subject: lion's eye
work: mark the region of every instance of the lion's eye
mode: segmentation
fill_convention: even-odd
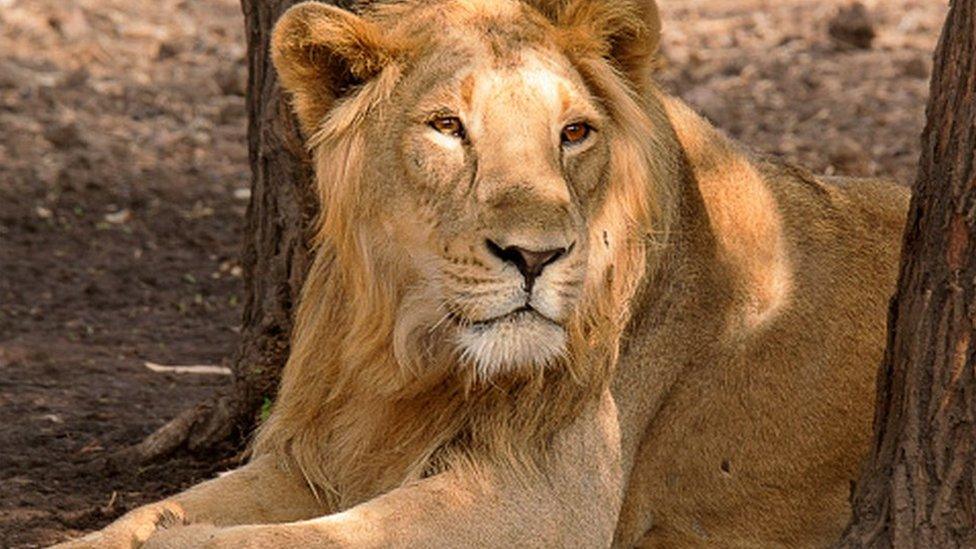
[[[573,123],[564,127],[561,134],[561,140],[564,145],[573,145],[581,143],[587,139],[591,133],[592,129],[588,124],[580,122],[581,123]]]
[[[451,116],[444,116],[435,118],[429,122],[430,126],[442,134],[448,135],[463,139],[465,135],[464,127],[459,118]]]

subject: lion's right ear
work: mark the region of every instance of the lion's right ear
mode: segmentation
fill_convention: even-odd
[[[351,12],[318,2],[310,1],[293,6],[277,22],[272,35],[272,59],[284,87],[292,96],[293,106],[306,137],[312,135],[338,98],[351,88],[379,74],[393,60],[393,48],[385,41],[379,28],[373,23]]]

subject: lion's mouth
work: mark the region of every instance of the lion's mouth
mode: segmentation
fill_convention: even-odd
[[[485,319],[475,320],[462,317],[456,314],[451,315],[455,322],[464,326],[471,328],[483,328],[506,322],[516,322],[528,320],[540,320],[554,325],[559,326],[558,322],[542,314],[530,305],[527,304],[505,313]]]
[[[467,361],[474,364],[478,372],[486,379],[498,371],[531,365],[545,365],[565,354],[567,345],[567,333],[565,328],[530,305],[526,304],[502,314],[488,318],[476,319],[453,316],[457,329],[456,336],[461,356]]]

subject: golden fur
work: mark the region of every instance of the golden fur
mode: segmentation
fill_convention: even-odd
[[[403,318],[430,316],[429,302],[405,303],[405,288],[418,283],[368,234],[370,214],[379,205],[364,203],[363,196],[373,194],[366,186],[387,183],[363,179],[368,110],[388,99],[402,74],[398,63],[385,67],[354,96],[324,108],[297,90],[295,103],[315,153],[320,197],[327,209],[314,242],[318,257],[310,270],[299,307],[292,356],[285,371],[278,404],[257,438],[256,452],[288,456],[317,492],[341,509],[466,458],[472,447],[481,455],[527,467],[546,453],[546,441],[576,414],[581,404],[605,390],[626,315],[625,307],[646,264],[643,240],[650,231],[666,234],[670,188],[661,184],[655,197],[646,194],[651,178],[665,183],[675,178],[658,159],[651,121],[623,79],[602,62],[602,50],[586,43],[572,47],[582,74],[606,101],[616,137],[611,143],[607,197],[589,225],[589,247],[608,256],[590,261],[594,269],[614,265],[610,279],[601,272],[589,272],[582,305],[569,323],[570,351],[557,365],[478,380],[476,369],[454,353],[427,347],[426,325],[404,324]],[[296,8],[279,27],[274,52],[286,87],[302,91],[307,75],[286,68],[303,65],[291,56],[307,56],[303,43],[321,44],[337,33],[331,24],[295,33],[291,21],[316,21]],[[384,45],[370,44],[368,50],[403,51],[419,19],[426,25],[438,25],[434,6],[396,26],[404,8],[425,9],[406,3],[374,7],[369,18],[385,23]],[[608,19],[622,16],[609,3],[572,16],[594,25],[588,14]],[[472,2],[449,17],[484,17],[485,6]],[[371,38],[381,34],[363,22],[362,34]],[[353,53],[355,66],[372,63]],[[556,41],[571,40],[569,27]],[[337,21],[349,16],[336,9]],[[331,449],[327,457],[321,453],[323,444]],[[399,168],[382,166],[387,175]],[[415,38],[410,48],[423,50]],[[605,239],[615,244],[606,253]]]
[[[892,286],[907,192],[880,182],[836,183],[748,154],[677,100],[661,92],[651,80],[660,29],[656,5],[651,0],[442,0],[384,2],[348,12],[316,3],[298,4],[278,22],[273,41],[274,60],[314,154],[322,218],[313,240],[317,252],[298,307],[292,351],[272,415],[258,433],[250,466],[133,513],[79,545],[177,547],[206,542],[214,546],[562,546],[816,546],[830,543],[847,518],[846,490],[868,445],[874,368],[884,346],[884,305]],[[506,307],[521,278],[485,250],[485,238],[524,247],[559,247],[566,252],[527,291],[527,301],[549,320],[484,321]],[[447,105],[470,125],[470,136],[442,136],[425,125],[429,105]],[[548,144],[545,131],[583,117],[597,129],[580,147]],[[557,162],[542,160],[552,146],[561,147]]]

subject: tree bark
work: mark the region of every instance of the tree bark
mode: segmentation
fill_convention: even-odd
[[[247,93],[249,159],[252,172],[251,199],[246,216],[242,260],[245,300],[241,338],[233,363],[234,383],[212,400],[188,409],[137,445],[119,455],[124,460],[148,461],[164,457],[181,448],[196,452],[207,450],[227,441],[239,443],[245,440],[260,420],[263,411],[274,398],[282,368],[288,356],[292,322],[292,309],[297,300],[310,259],[306,237],[318,208],[312,187],[313,173],[297,122],[279,85],[270,57],[269,45],[274,24],[285,11],[301,0],[242,0],[246,29],[249,70]],[[333,4],[343,5],[349,3],[335,0]]]
[[[838,547],[899,547],[935,548],[976,547],[976,325],[976,73],[976,0],[954,0],[937,49],[920,162],[906,229],[898,289],[890,307],[888,347],[879,374],[875,423],[875,445],[852,497],[853,517]]]

